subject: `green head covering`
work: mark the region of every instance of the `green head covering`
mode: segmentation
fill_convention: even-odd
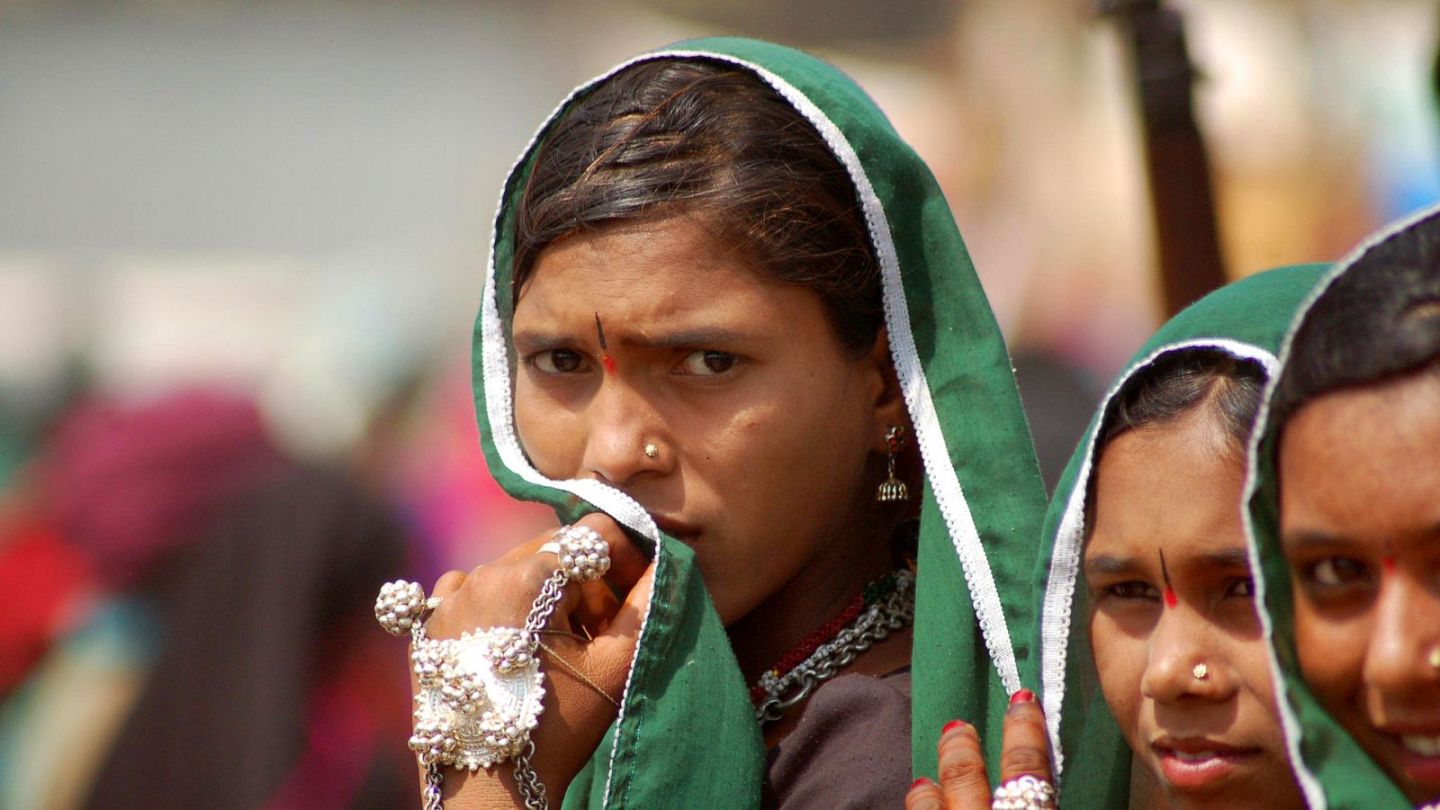
[[[827,63],[793,50],[748,39],[693,40],[637,57],[576,90],[542,127],[520,159],[503,188],[474,349],[477,407],[485,452],[495,479],[515,497],[549,503],[566,522],[596,508],[610,514],[656,554],[655,585],[617,721],[566,797],[566,806],[739,807],[758,805],[766,752],[744,682],[722,625],[706,593],[690,547],[659,533],[652,519],[634,499],[595,480],[550,481],[533,468],[518,442],[512,406],[510,328],[514,214],[537,151],[566,110],[610,75],[638,62],[661,59],[712,59],[752,72],[814,125],[853,180],[883,277],[884,312],[892,354],[926,472],[919,543],[913,678],[914,759],[917,772],[935,774],[935,743],[943,722],[959,716],[976,723],[995,751],[1007,695],[1020,686],[1032,601],[1026,591],[1043,507],[1043,491],[1005,346],[943,194],[923,161],[903,142],[871,99],[850,79]]]
[[[1302,679],[1295,644],[1293,598],[1289,565],[1281,549],[1279,537],[1279,482],[1277,476],[1278,438],[1281,424],[1272,409],[1275,405],[1278,378],[1271,380],[1252,441],[1250,474],[1246,486],[1248,530],[1265,635],[1270,643],[1276,694],[1285,697],[1278,702],[1291,762],[1310,808],[1352,808],[1411,807],[1400,790],[1320,704]],[[1342,276],[1355,272],[1363,260],[1384,263],[1390,251],[1413,239],[1440,240],[1440,206],[1420,212],[1373,235],[1344,259],[1320,282],[1293,319],[1279,356],[1282,367],[1290,358],[1294,336],[1316,304]]]
[[[1301,265],[1259,273],[1215,291],[1172,318],[1136,354],[1102,400],[1058,484],[1046,517],[1038,570],[1044,589],[1041,594],[1038,655],[1044,707],[1048,721],[1063,806],[1079,808],[1128,807],[1131,753],[1101,694],[1088,635],[1089,606],[1085,588],[1079,583],[1086,524],[1087,493],[1095,465],[1095,445],[1112,402],[1132,378],[1166,355],[1196,349],[1217,350],[1262,364],[1270,374],[1276,369],[1275,353],[1294,312],[1322,274],[1325,265]]]

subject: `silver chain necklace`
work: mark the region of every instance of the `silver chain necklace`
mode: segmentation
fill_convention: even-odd
[[[867,607],[854,622],[839,632],[834,639],[823,644],[802,662],[783,674],[768,672],[761,676],[758,685],[766,695],[755,710],[755,718],[762,726],[778,719],[790,708],[806,699],[819,684],[835,676],[861,654],[892,633],[912,623],[914,616],[914,574],[906,569],[895,572],[894,588],[891,593]]]

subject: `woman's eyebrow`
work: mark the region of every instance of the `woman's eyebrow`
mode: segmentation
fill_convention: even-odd
[[[1200,555],[1190,563],[1192,566],[1212,568],[1249,568],[1249,556],[1247,550],[1243,548],[1232,548]]]
[[[1301,528],[1287,532],[1281,537],[1281,545],[1288,551],[1297,552],[1311,550],[1328,550],[1349,545],[1349,541],[1345,538],[1318,530]]]
[[[1129,574],[1140,572],[1143,568],[1135,557],[1123,557],[1101,554],[1086,557],[1083,565],[1086,575],[1106,575]]]
[[[736,343],[754,341],[757,337],[737,331],[721,328],[701,328],[668,332],[649,332],[642,335],[626,336],[622,342],[640,347],[653,348],[700,348],[732,345]]]
[[[574,337],[567,333],[552,333],[528,329],[514,333],[512,340],[517,350],[524,353],[544,351],[559,348],[569,348],[577,345]]]

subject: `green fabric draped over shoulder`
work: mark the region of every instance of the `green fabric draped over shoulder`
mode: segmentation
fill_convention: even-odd
[[[1100,402],[1053,495],[1045,522],[1036,578],[1040,585],[1037,654],[1041,685],[1041,699],[1049,726],[1063,808],[1122,808],[1128,806],[1132,755],[1101,693],[1088,635],[1089,604],[1080,573],[1085,534],[1087,493],[1095,465],[1095,443],[1112,403],[1128,381],[1166,355],[1196,349],[1217,350],[1262,364],[1272,375],[1276,366],[1275,356],[1292,316],[1323,273],[1327,265],[1301,265],[1262,272],[1215,291],[1169,320],[1134,356]]]
[[[1295,644],[1293,597],[1290,570],[1279,543],[1279,487],[1277,464],[1279,424],[1272,412],[1277,387],[1272,379],[1252,442],[1250,472],[1246,486],[1246,517],[1265,633],[1270,643],[1277,695],[1285,696],[1280,705],[1282,724],[1296,776],[1311,809],[1407,808],[1411,806],[1398,787],[1321,705],[1302,679]],[[1305,302],[1287,332],[1279,360],[1282,368],[1289,358],[1292,339],[1316,302],[1330,290],[1336,279],[1353,272],[1362,260],[1385,263],[1388,251],[1405,240],[1420,237],[1435,241],[1440,230],[1440,208],[1430,208],[1376,233],[1335,266]]]
[[[1032,632],[1030,578],[1045,496],[1006,347],[944,196],[924,162],[904,143],[871,99],[841,71],[804,53],[754,40],[722,38],[689,41],[637,57],[576,90],[541,128],[513,169],[503,189],[474,347],[477,410],[487,461],[499,484],[518,498],[548,503],[566,522],[596,508],[611,515],[657,556],[655,587],[616,723],[565,798],[565,807],[745,807],[758,805],[766,751],[741,674],[688,546],[658,532],[651,517],[628,496],[596,481],[550,481],[533,468],[519,444],[512,409],[510,325],[514,213],[537,150],[569,107],[613,73],[638,62],[660,59],[704,59],[733,64],[758,76],[816,127],[853,180],[883,276],[885,318],[893,356],[926,470],[918,556],[917,609],[912,675],[915,772],[935,775],[935,745],[943,722],[961,716],[980,727],[992,755],[998,754],[1000,723],[1009,693],[1020,687]]]

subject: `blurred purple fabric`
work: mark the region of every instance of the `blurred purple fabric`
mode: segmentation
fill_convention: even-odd
[[[191,537],[216,504],[282,465],[282,457],[266,435],[260,414],[252,399],[214,389],[191,389],[144,402],[124,403],[97,400],[81,405],[59,425],[38,471],[38,495],[41,510],[66,539],[87,551],[95,559],[100,576],[113,588],[135,584],[169,550]]]

